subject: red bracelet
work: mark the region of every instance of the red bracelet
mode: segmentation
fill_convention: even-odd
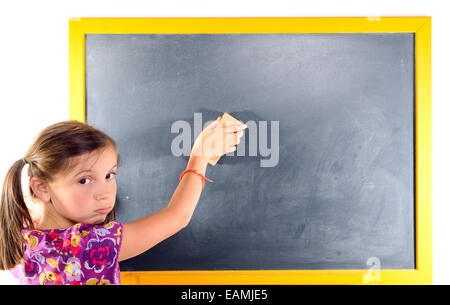
[[[204,179],[205,179],[211,182],[215,182],[214,181],[207,178],[203,175],[199,173],[194,169],[190,169],[183,171],[183,172],[180,176],[180,183],[182,179],[182,177],[183,177],[185,173],[189,172],[193,172],[201,177],[202,181],[202,191],[203,189],[205,184]]]

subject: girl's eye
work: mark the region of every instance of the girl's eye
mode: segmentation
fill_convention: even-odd
[[[84,185],[89,184],[86,182],[87,180],[90,181],[90,178],[84,178],[80,180],[79,181],[80,184]],[[109,180],[114,179],[112,178],[115,177],[116,173],[114,172],[115,173],[110,173],[106,176],[108,177],[108,176],[110,177]],[[114,176],[112,177],[110,176]]]
[[[90,180],[89,178],[84,178],[80,180],[79,183],[83,185],[88,184],[86,183],[82,183],[85,182],[87,180],[91,181]]]

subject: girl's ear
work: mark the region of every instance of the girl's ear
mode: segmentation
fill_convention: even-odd
[[[39,199],[44,203],[50,202],[50,195],[48,183],[42,179],[37,177],[32,177],[30,180],[30,186],[35,196]]]

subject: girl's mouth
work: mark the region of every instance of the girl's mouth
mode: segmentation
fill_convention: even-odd
[[[110,208],[106,208],[100,209],[95,210],[96,213],[101,214],[106,214],[110,212],[112,208],[108,207]]]

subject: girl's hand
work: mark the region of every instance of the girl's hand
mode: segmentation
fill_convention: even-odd
[[[203,157],[208,161],[216,158],[225,154],[236,150],[236,145],[240,143],[240,138],[244,135],[244,130],[248,125],[231,123],[227,121],[225,127],[218,123],[222,117],[218,117],[215,121],[208,125],[199,135],[195,141],[191,152],[191,156],[199,156]]]

